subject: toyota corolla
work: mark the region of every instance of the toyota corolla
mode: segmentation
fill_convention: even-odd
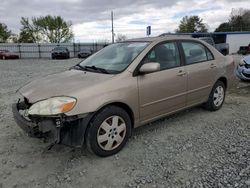
[[[86,143],[88,149],[99,156],[108,156],[116,153],[124,147],[133,129],[163,117],[194,106],[201,105],[212,112],[218,110],[222,107],[227,89],[233,76],[234,66],[233,60],[230,56],[225,57],[214,48],[201,40],[175,36],[164,36],[162,37],[135,39],[111,45],[103,49],[66,71],[48,76],[34,81],[19,89],[21,96],[13,106],[14,118],[19,126],[33,137],[45,137],[55,144],[62,144],[79,147]]]

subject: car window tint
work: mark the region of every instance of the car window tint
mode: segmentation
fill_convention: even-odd
[[[194,42],[182,42],[182,46],[184,51],[186,62],[187,65],[192,64],[208,60],[205,46],[202,45],[202,44]]]
[[[156,62],[157,62],[160,64],[161,70],[169,69],[172,68],[180,66],[180,60],[179,51],[177,46],[176,43],[170,42],[171,43],[166,43],[158,45],[151,50],[148,54],[143,61],[143,63]]]
[[[207,49],[207,57],[209,61],[214,59],[214,58],[211,52],[209,52],[211,51]]]

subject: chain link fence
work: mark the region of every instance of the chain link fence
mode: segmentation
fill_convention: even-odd
[[[17,53],[20,57],[21,58],[51,58],[51,50],[58,46],[65,47],[70,51],[70,56],[71,58],[76,57],[80,51],[87,49],[93,51],[91,52],[95,52],[101,49],[107,45],[106,43],[58,43],[60,44],[54,43],[0,43],[0,51],[3,50],[9,50],[9,51]]]

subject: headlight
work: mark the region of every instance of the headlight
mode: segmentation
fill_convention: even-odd
[[[73,109],[76,103],[76,99],[71,97],[55,97],[41,101],[38,102],[34,104],[29,108],[28,113],[30,115],[56,115],[68,112]]]
[[[244,66],[246,63],[243,59],[241,60],[240,61],[239,65],[242,66]]]

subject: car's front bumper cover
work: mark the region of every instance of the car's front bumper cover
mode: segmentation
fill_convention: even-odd
[[[30,119],[24,117],[20,112],[20,102],[12,105],[12,109],[14,118],[17,125],[27,133],[30,137],[44,138],[50,142],[51,144],[55,143],[67,145],[77,147],[83,146],[85,139],[85,133],[88,125],[93,115],[92,113],[88,114],[83,117],[79,116],[69,116],[71,117],[66,116],[42,117],[33,117]]]
[[[245,66],[240,66],[238,65],[236,69],[236,76],[242,80],[250,81],[250,66],[249,68]]]

